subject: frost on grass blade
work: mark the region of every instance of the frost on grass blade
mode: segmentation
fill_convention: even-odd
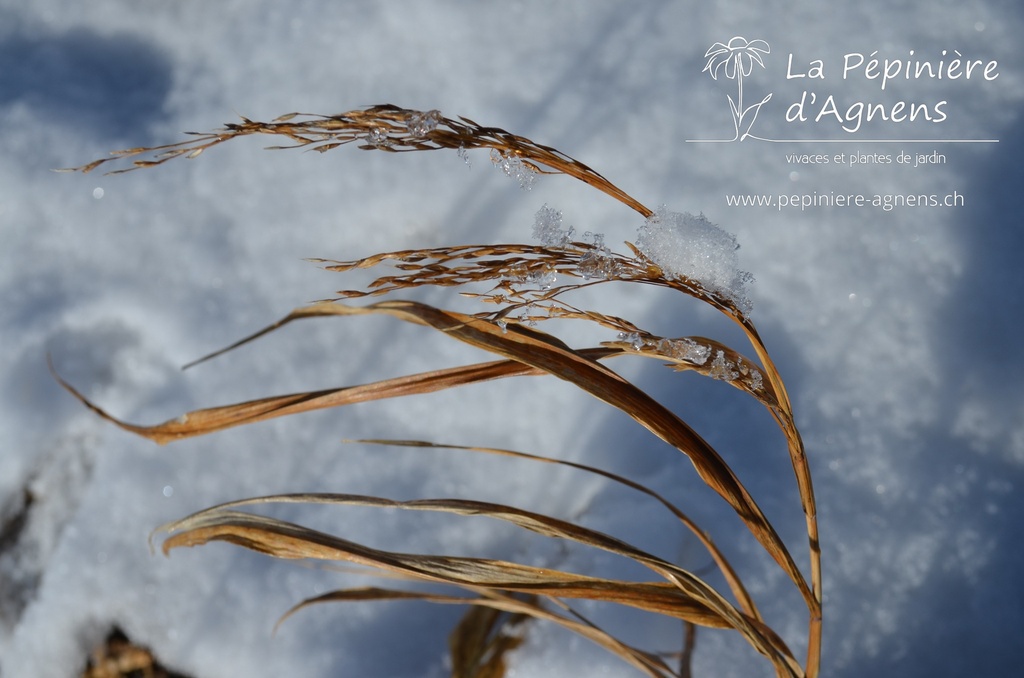
[[[646,343],[645,339],[637,332],[620,332],[617,336],[618,341],[621,341],[630,344],[634,351],[639,351],[645,347]]]
[[[583,236],[583,241],[589,244],[593,247],[586,251],[580,259],[578,266],[578,270],[581,276],[586,280],[596,279],[601,280],[615,279],[621,270],[615,257],[610,250],[604,243],[604,235],[587,231]]]
[[[575,248],[584,248],[576,267],[579,274],[584,280],[599,279],[613,279],[620,269],[614,256],[604,243],[604,235],[588,231],[583,234],[581,243],[574,244],[575,232],[574,227],[562,228],[562,212],[545,205],[536,212],[532,235],[546,247],[558,249]]]
[[[367,133],[367,141],[373,146],[377,148],[384,149],[391,146],[391,140],[389,137],[387,129],[381,126],[376,126],[369,129]]]
[[[407,128],[410,135],[414,138],[425,138],[428,134],[434,130],[443,119],[441,112],[435,109],[425,112],[415,112],[410,115],[407,124]]]
[[[746,295],[746,285],[754,279],[749,273],[738,269],[738,259],[736,251],[739,247],[734,236],[724,231],[701,215],[671,212],[662,206],[640,226],[636,244],[640,251],[663,270],[666,276],[673,278],[686,278],[699,284],[709,291],[733,302],[743,315],[749,315],[751,304]]]
[[[666,354],[686,361],[696,365],[704,365],[711,353],[711,349],[707,346],[700,344],[688,338],[682,338],[675,340],[666,340],[666,346],[662,349]]]
[[[506,175],[517,180],[523,190],[530,190],[536,178],[536,170],[532,167],[524,162],[519,156],[511,152],[503,152],[493,147],[491,153],[491,159],[492,163],[499,167]]]
[[[727,381],[731,381],[736,379],[740,376],[732,362],[727,359],[723,351],[719,350],[714,360],[711,365],[709,376],[715,379]]]
[[[537,211],[532,233],[533,237],[539,240],[546,247],[564,248],[572,242],[574,230],[571,226],[567,229],[562,229],[562,212],[549,207],[545,204]]]

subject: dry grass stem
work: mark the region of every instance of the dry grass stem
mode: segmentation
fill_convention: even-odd
[[[517,158],[532,172],[565,174],[578,179],[617,199],[646,217],[654,213],[590,168],[557,150],[495,127],[484,127],[466,118],[450,119],[435,111],[422,112],[385,104],[334,115],[288,113],[268,123],[242,118],[242,122],[225,124],[223,129],[209,133],[190,133],[193,139],[149,148],[133,148],[112,152],[112,157],[96,160],[86,165],[65,170],[89,172],[108,162],[131,159],[131,167],[110,172],[118,173],[159,165],[179,157],[196,158],[207,149],[239,137],[254,135],[274,135],[286,137],[292,142],[292,146],[275,146],[270,148],[302,148],[323,152],[354,142],[359,149],[395,152],[447,149],[462,150],[487,148],[505,158]]]
[[[270,397],[193,411],[155,426],[136,425],[117,420],[57,377],[69,391],[104,419],[160,444],[291,414],[448,389],[502,378],[550,376],[561,379],[624,413],[687,457],[700,478],[729,506],[802,596],[808,612],[807,659],[802,665],[764,619],[740,576],[708,535],[670,500],[641,484],[600,468],[545,456],[488,447],[450,446],[418,441],[370,440],[362,443],[500,455],[534,463],[557,464],[604,477],[654,499],[699,538],[726,582],[732,601],[694,573],[611,536],[553,517],[506,505],[462,499],[424,499],[400,502],[380,497],[334,494],[277,495],[232,502],[205,510],[165,526],[164,550],[222,540],[281,558],[310,558],[348,563],[398,578],[455,587],[460,595],[376,588],[345,589],[304,601],[287,614],[317,602],[411,600],[471,606],[450,640],[455,678],[495,678],[504,674],[509,653],[522,645],[526,620],[546,620],[589,638],[650,677],[689,676],[696,626],[733,629],[769,661],[777,676],[816,678],[820,666],[822,602],[819,536],[810,470],[785,384],[746,311],[711,283],[663,270],[631,243],[626,254],[609,251],[602,243],[567,239],[558,245],[466,245],[387,252],[349,261],[313,260],[329,270],[344,273],[358,269],[389,268],[364,288],[340,290],[334,298],[299,308],[277,322],[196,363],[241,346],[294,321],[314,318],[382,315],[424,327],[496,356],[492,361],[388,378],[373,383]],[[114,173],[156,166],[178,157],[194,158],[206,150],[243,135],[285,136],[294,147],[323,152],[345,145],[389,152],[489,149],[496,164],[520,177],[551,173],[573,176],[648,218],[655,213],[584,164],[549,146],[463,118],[382,105],[329,116],[292,113],[266,123],[246,119],[177,143],[121,151],[73,170],[87,172],[115,161],[132,163]],[[632,356],[657,359],[670,368],[720,380],[755,398],[771,413],[785,440],[805,518],[809,558],[809,580],[798,567],[785,543],[726,460],[679,416],[606,365],[608,359]],[[644,565],[656,578],[641,582],[616,580],[498,560],[384,551],[241,509],[297,502],[339,507],[353,506],[447,513],[455,517],[483,516],[574,545],[602,550]],[[712,306],[739,326],[749,342],[750,357],[710,337],[661,337],[623,318],[570,304],[570,293],[608,283],[633,283],[670,289]],[[574,612],[565,600],[599,600],[681,620],[684,631],[678,672],[656,654],[627,645]],[[353,300],[388,296],[425,286],[452,288],[492,309],[471,314],[390,298],[355,307]],[[573,348],[538,326],[549,319],[584,321],[618,337],[593,348]]]

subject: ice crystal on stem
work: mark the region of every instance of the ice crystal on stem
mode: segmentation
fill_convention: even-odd
[[[735,369],[735,365],[725,357],[724,351],[719,350],[716,354],[715,358],[711,365],[711,369],[708,373],[709,376],[715,379],[727,381],[733,381],[739,377],[739,373]]]
[[[603,234],[596,234],[588,231],[583,237],[584,241],[592,245],[592,249],[587,250],[580,259],[578,266],[579,273],[585,280],[596,279],[604,280],[615,278],[619,271],[619,266],[611,252],[605,245]]]
[[[411,136],[415,138],[423,138],[436,128],[443,118],[439,110],[431,110],[426,112],[421,112],[412,114],[409,119],[407,124],[407,128]]]
[[[491,151],[491,161],[497,166],[501,168],[506,175],[515,179],[519,182],[521,188],[525,190],[530,190],[536,178],[536,171],[531,167],[523,162],[519,156],[510,152],[506,153],[493,148]]]
[[[546,247],[564,248],[571,243],[574,232],[574,228],[562,229],[562,212],[544,204],[536,214],[532,234],[537,239]]]
[[[367,140],[374,146],[378,148],[385,148],[391,145],[387,130],[383,127],[372,127],[367,134]]]

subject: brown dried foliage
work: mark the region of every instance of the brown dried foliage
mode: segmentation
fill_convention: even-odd
[[[93,650],[81,678],[189,678],[185,675],[167,669],[158,662],[150,650],[131,641],[120,629],[115,627],[108,635],[104,642]]]
[[[546,620],[585,636],[651,677],[688,675],[694,626],[734,629],[771,663],[777,676],[817,676],[821,649],[821,575],[815,503],[808,464],[784,383],[751,321],[734,303],[704,288],[700,282],[666,274],[631,245],[627,256],[588,243],[572,242],[558,247],[519,245],[468,245],[384,253],[352,261],[316,261],[337,272],[391,265],[395,273],[379,277],[364,289],[340,291],[335,299],[300,308],[265,329],[205,359],[237,347],[293,321],[320,317],[380,314],[429,328],[498,356],[498,360],[385,379],[368,384],[271,397],[191,412],[158,425],[140,426],[120,421],[85,399],[66,382],[60,382],[97,414],[138,435],[163,443],[285,415],[379,399],[426,393],[495,379],[547,375],[562,379],[621,411],[687,456],[701,479],[727,503],[799,591],[808,609],[808,655],[802,664],[764,621],[751,595],[710,537],[670,501],[637,483],[598,468],[515,451],[453,446],[465,452],[507,455],[537,463],[562,464],[624,484],[659,503],[698,537],[727,583],[732,601],[697,575],[613,537],[555,518],[510,506],[466,500],[438,499],[398,502],[379,497],[317,494],[271,496],[222,504],[164,526],[163,550],[221,540],[283,558],[314,558],[359,564],[396,577],[451,585],[463,593],[454,596],[378,588],[345,589],[302,602],[296,609],[318,602],[404,599],[471,606],[452,638],[454,676],[501,676],[506,653],[519,646],[523,637],[516,629],[525,619]],[[352,142],[364,150],[403,151],[488,148],[500,158],[515,158],[532,172],[569,174],[648,217],[653,212],[586,165],[556,150],[494,127],[483,127],[469,120],[382,105],[331,116],[288,114],[268,123],[247,120],[178,143],[122,151],[74,170],[87,172],[114,160],[132,160],[128,170],[158,165],[178,157],[194,158],[206,149],[237,137],[259,134],[284,135],[297,147],[323,152]],[[240,509],[257,505],[295,502],[439,512],[460,516],[482,515],[557,539],[601,549],[644,565],[657,577],[649,583],[613,580],[503,561],[386,552]],[[688,370],[725,381],[756,399],[771,413],[785,439],[806,521],[810,576],[807,580],[778,534],[730,466],[700,435],[670,410],[604,364],[608,359],[634,355],[659,359],[675,370]],[[662,338],[620,318],[571,306],[562,297],[573,290],[612,282],[645,284],[672,289],[711,305],[742,328],[753,352],[753,360],[719,342],[701,337]],[[565,599],[598,599],[680,619],[687,627],[680,668],[674,669],[657,655],[623,643],[572,611]],[[491,286],[485,292],[462,292],[498,309],[471,315],[411,301],[386,300],[357,307],[347,300],[386,295],[423,286],[463,288],[480,282]],[[576,350],[536,326],[551,318],[587,321],[620,333],[619,340]],[[446,446],[421,441],[363,441],[428,449]],[[551,272],[575,282],[547,287],[536,282]]]

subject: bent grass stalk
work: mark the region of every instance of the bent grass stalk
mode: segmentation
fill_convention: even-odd
[[[397,578],[446,583],[463,592],[453,596],[377,588],[345,589],[302,602],[287,614],[319,602],[404,599],[471,606],[450,640],[455,676],[502,675],[506,653],[522,644],[519,628],[526,620],[547,620],[596,642],[649,677],[687,676],[696,626],[733,629],[770,662],[777,676],[816,677],[820,666],[822,609],[820,552],[813,487],[806,455],[783,380],[748,315],[732,299],[692,278],[664,271],[631,243],[627,254],[613,253],[599,244],[567,240],[559,245],[467,245],[388,252],[350,261],[315,260],[337,273],[389,263],[398,273],[378,277],[364,289],[340,291],[335,298],[299,308],[263,330],[201,360],[232,350],[294,321],[333,316],[383,315],[438,331],[451,338],[494,354],[497,360],[390,378],[367,384],[276,396],[195,411],[157,425],[141,426],[121,421],[86,399],[58,376],[60,383],[97,414],[124,429],[161,444],[266,419],[330,407],[443,390],[496,379],[547,375],[563,379],[624,413],[687,456],[698,474],[734,511],[799,592],[808,610],[807,655],[802,664],[768,625],[736,572],[706,532],[670,501],[642,485],[599,468],[516,451],[412,441],[374,440],[367,443],[512,456],[534,463],[560,464],[622,484],[657,502],[691,531],[706,548],[728,587],[731,600],[694,573],[615,538],[560,519],[505,505],[457,499],[429,499],[399,502],[380,497],[328,494],[273,495],[219,505],[161,527],[164,550],[222,540],[282,558],[313,558],[357,564]],[[291,113],[268,123],[246,120],[169,145],[124,150],[69,171],[88,172],[115,160],[131,164],[112,173],[156,166],[178,157],[195,158],[207,149],[239,137],[260,134],[284,136],[296,147],[324,152],[354,142],[361,150],[404,151],[490,149],[493,161],[525,183],[536,173],[569,175],[618,200],[648,219],[655,213],[589,167],[559,151],[498,128],[482,126],[470,120],[382,105],[329,116]],[[502,561],[386,552],[244,510],[255,505],[297,502],[486,516],[549,537],[601,549],[644,565],[660,579],[648,582],[613,580]],[[646,392],[605,365],[609,359],[631,356],[657,358],[673,370],[691,371],[723,381],[753,397],[768,410],[784,436],[806,522],[810,579],[806,578],[783,541],[731,467],[696,431]],[[743,329],[753,359],[715,340],[697,336],[666,338],[647,331],[622,318],[572,306],[562,298],[569,292],[610,282],[643,284],[672,289],[711,305]],[[678,670],[656,654],[625,644],[573,611],[565,599],[597,599],[683,620],[687,630]],[[497,309],[467,314],[410,301],[388,299],[356,307],[348,300],[385,296],[423,286],[460,288],[477,282],[491,285],[490,292],[461,292]],[[619,332],[619,340],[588,348],[573,348],[537,326],[552,318],[584,321]],[[536,283],[553,272],[575,281],[555,286]]]

